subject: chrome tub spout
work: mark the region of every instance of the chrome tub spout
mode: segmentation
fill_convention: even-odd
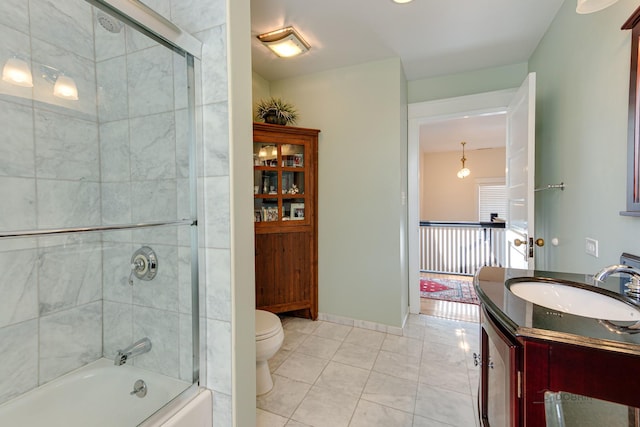
[[[118,366],[126,363],[129,358],[132,358],[150,351],[152,347],[152,344],[149,338],[146,337],[134,343],[128,347],[124,349],[118,351],[116,356],[114,360],[114,364]]]

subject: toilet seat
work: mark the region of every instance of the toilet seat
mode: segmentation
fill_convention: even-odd
[[[261,310],[256,310],[255,320],[256,340],[257,341],[265,340],[271,338],[279,333],[282,329],[281,322],[277,315],[267,311]]]

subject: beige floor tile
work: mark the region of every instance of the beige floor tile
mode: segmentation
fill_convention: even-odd
[[[368,348],[347,343],[343,343],[334,356],[332,360],[338,362],[366,369],[371,369],[374,365],[379,351]]]
[[[285,427],[313,427],[306,424],[301,423],[297,421],[293,420],[290,419],[286,425]]]
[[[360,368],[331,361],[326,367],[316,382],[315,385],[336,390],[342,392],[359,397],[370,375],[370,370]]]
[[[273,375],[274,385],[273,389],[268,393],[262,396],[258,397],[256,402],[257,408],[285,417],[289,418],[303,399],[311,387],[309,384],[289,379],[289,378]]]
[[[380,351],[373,368],[374,371],[409,380],[415,380],[419,377],[420,358],[392,352]]]
[[[387,334],[381,349],[385,351],[397,353],[415,357],[421,357],[422,353],[423,341],[417,339],[389,334]]]
[[[370,330],[357,328],[353,328],[347,336],[344,341],[351,344],[380,349],[384,340],[386,336],[386,333]]]
[[[288,418],[284,417],[262,410],[258,408],[256,411],[256,427],[284,427],[288,421]]]
[[[368,380],[361,397],[363,399],[406,412],[414,413],[415,404],[418,384],[416,380],[407,380],[376,372],[372,372]]]
[[[282,319],[282,324],[285,331],[295,331],[307,334],[313,333],[316,329],[322,322],[317,321],[313,321],[309,319],[306,319],[294,317],[286,317]]]
[[[275,383],[273,391],[256,399],[257,427],[363,427],[478,427],[475,409],[479,371],[473,364],[473,351],[478,352],[479,338],[479,324],[421,315],[410,315],[401,336],[329,322],[285,317],[283,323],[285,338],[282,349],[269,361]]]
[[[446,361],[451,364],[461,364],[466,365],[467,354],[461,347],[434,342],[429,342],[425,340],[423,347],[423,351],[421,359],[422,363],[435,362],[442,362]]]
[[[317,327],[313,333],[315,335],[339,341],[343,341],[344,339],[354,327],[343,325],[327,322],[321,322],[321,324]]]
[[[316,427],[347,427],[355,410],[358,401],[357,397],[328,388],[313,386],[295,412],[291,418],[297,421]]]
[[[275,372],[278,375],[291,379],[304,382],[312,385],[317,379],[328,362],[327,360],[295,352],[285,360]]]
[[[303,342],[310,336],[310,334],[302,333],[298,331],[293,330],[289,331],[285,331],[285,337],[281,349],[293,351]]]
[[[413,415],[399,410],[387,407],[371,402],[360,400],[356,409],[349,427],[412,427],[413,421]]]
[[[426,326],[420,324],[416,324],[412,323],[410,324],[406,324],[403,329],[403,336],[422,340],[424,337]]]
[[[423,384],[419,384],[416,402],[415,414],[422,416],[455,426],[475,426],[475,417],[473,409],[473,402],[470,394],[465,394],[452,391]]]
[[[461,362],[455,363],[449,363],[448,361],[440,362],[433,361],[421,364],[419,380],[422,383],[454,391],[465,393],[471,393],[469,375],[465,364]]]
[[[281,348],[268,362],[270,370],[273,373],[289,356],[293,352],[290,350],[288,350]]]
[[[310,335],[296,350],[297,353],[301,353],[325,359],[331,359],[334,355],[342,343],[335,340],[314,335]]]
[[[450,424],[446,424],[426,417],[424,417],[418,415],[414,415],[413,427],[454,427]],[[467,427],[473,427],[472,425]]]

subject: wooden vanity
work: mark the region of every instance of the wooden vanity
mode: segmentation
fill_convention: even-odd
[[[544,396],[546,391],[569,393],[585,400],[577,404],[594,406],[595,399],[625,405],[615,408],[618,413],[624,410],[623,419],[615,424],[601,424],[593,419],[594,424],[587,424],[583,421],[578,424],[567,421],[567,425],[596,426],[637,426],[638,408],[640,404],[640,334],[618,334],[607,329],[595,319],[557,312],[531,303],[515,296],[504,284],[512,277],[548,277],[587,283],[589,278],[581,275],[485,267],[475,277],[476,290],[481,301],[481,345],[479,359],[481,374],[478,402],[482,425],[491,427],[508,426],[546,427]],[[620,291],[619,279],[611,278],[605,285],[611,290]]]

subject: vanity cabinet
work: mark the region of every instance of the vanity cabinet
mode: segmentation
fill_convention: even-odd
[[[521,363],[522,346],[511,336],[502,329],[486,310],[481,309],[481,344],[479,360],[481,380],[478,398],[481,421],[484,427],[508,427],[520,425],[521,403],[521,394],[520,389],[521,373],[520,369]]]
[[[544,339],[512,333],[483,304],[481,311],[480,374],[478,405],[482,427],[543,427],[557,424],[547,423],[545,409],[545,391],[563,392],[563,405],[577,405],[579,412],[584,410],[579,405],[594,405],[594,399],[626,406],[621,408],[627,418],[615,424],[593,422],[588,426],[636,427],[640,425],[640,373],[640,354],[626,351],[612,342],[607,345],[587,340],[583,343],[563,342],[562,337],[552,335]],[[562,314],[544,309],[541,315],[561,318]],[[577,424],[567,421],[568,426]]]
[[[318,130],[270,124],[254,123],[253,130],[254,194],[255,280],[256,308],[277,313],[290,312],[315,320],[317,316],[317,182]]]

